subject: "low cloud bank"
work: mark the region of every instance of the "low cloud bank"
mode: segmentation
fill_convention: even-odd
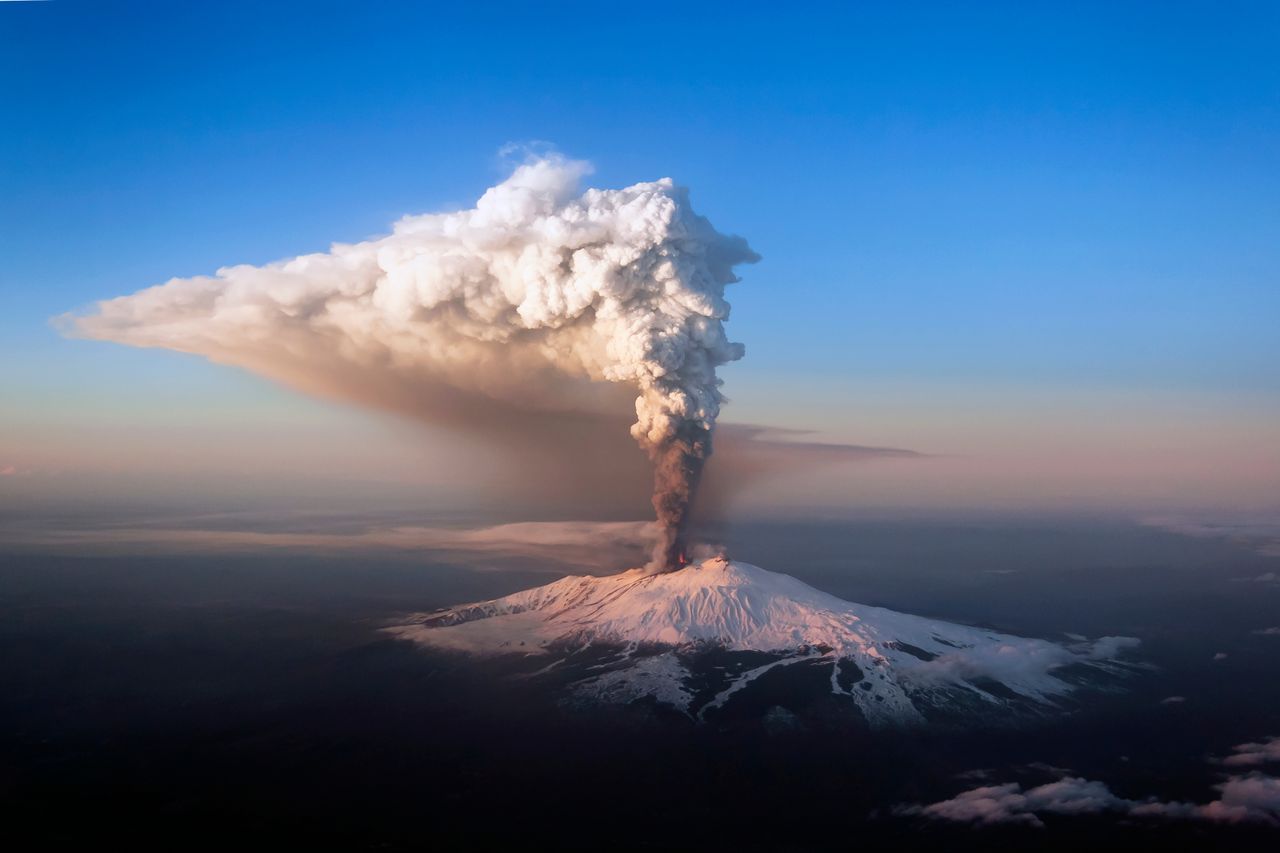
[[[975,646],[940,655],[915,667],[912,676],[922,682],[976,682],[986,678],[992,678],[1026,696],[1047,700],[1060,682],[1056,679],[1046,680],[1045,675],[1072,665],[1088,663],[1105,671],[1116,672],[1128,671],[1139,665],[1119,660],[1126,651],[1134,650],[1142,643],[1137,637],[1107,636],[1092,641],[1082,638],[1068,644],[1032,639],[1021,640],[1018,644],[1004,643]]]
[[[1185,516],[1153,516],[1140,520],[1143,525],[1194,538],[1221,539],[1254,551],[1263,556],[1280,556],[1280,522],[1272,518],[1251,518],[1228,522],[1206,521]]]
[[[1273,762],[1280,763],[1280,736],[1274,736],[1260,742],[1252,742],[1234,746],[1231,755],[1221,760],[1222,765],[1230,767],[1253,767]]]
[[[98,553],[212,553],[262,550],[345,551],[384,550],[431,552],[472,562],[493,558],[526,558],[547,560],[550,568],[566,566],[614,571],[627,565],[642,565],[659,534],[653,521],[548,521],[513,523],[479,527],[412,526],[372,526],[336,533],[307,530],[277,530],[213,529],[198,527],[112,527],[76,530],[8,530],[5,537],[10,546],[54,551],[92,549]]]
[[[1042,828],[1045,815],[1070,816],[1112,814],[1138,819],[1182,819],[1234,824],[1253,823],[1280,827],[1280,778],[1255,771],[1244,774],[1230,774],[1213,787],[1218,797],[1204,803],[1162,801],[1156,798],[1132,799],[1116,795],[1105,782],[1065,774],[1055,781],[1028,788],[1017,782],[975,787],[946,800],[928,804],[906,804],[895,807],[892,813],[900,817],[916,817],[982,826],[1018,824]],[[1270,737],[1260,742],[1240,744],[1232,748],[1232,754],[1214,763],[1233,768],[1256,767],[1280,761],[1280,737]]]

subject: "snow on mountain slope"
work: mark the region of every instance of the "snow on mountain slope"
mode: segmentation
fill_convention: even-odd
[[[1113,671],[1123,667],[1113,659],[1137,640],[1114,637],[1066,645],[933,620],[841,600],[789,576],[740,562],[713,558],[672,573],[648,574],[638,569],[607,577],[574,576],[495,600],[417,616],[407,623],[387,629],[397,636],[437,648],[485,656],[511,654],[552,658],[542,673],[573,662],[574,656],[591,647],[617,647],[617,652],[581,669],[569,682],[580,696],[621,703],[647,697],[699,717],[723,706],[769,671],[798,664],[827,666],[831,693],[852,700],[871,725],[922,722],[922,711],[961,699],[977,706],[1051,705],[1074,688],[1062,673],[1070,665]],[[767,653],[750,665],[715,667],[728,671],[713,691],[697,690],[694,668],[698,655],[710,651]]]

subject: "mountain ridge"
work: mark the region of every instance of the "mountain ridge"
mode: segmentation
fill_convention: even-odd
[[[925,722],[930,708],[956,703],[982,710],[1050,710],[1094,674],[1118,673],[1132,666],[1117,659],[1138,640],[1119,637],[1063,643],[1017,636],[845,601],[788,575],[717,556],[672,572],[655,574],[636,569],[605,577],[573,576],[504,597],[415,616],[387,631],[432,648],[480,656],[514,655],[552,660],[535,674],[572,670],[586,649],[615,649],[583,667],[568,683],[578,698],[624,703],[646,698],[700,718],[723,707],[773,669],[798,665],[823,668],[833,696],[848,698],[871,726]],[[715,649],[739,656],[714,665],[722,676],[719,689],[695,703],[698,659]]]

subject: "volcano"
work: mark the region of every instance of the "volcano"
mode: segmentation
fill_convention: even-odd
[[[845,705],[871,726],[915,724],[944,719],[1051,712],[1062,709],[1068,695],[1083,687],[1096,686],[1136,665],[1119,658],[1139,641],[1121,636],[1064,643],[1026,638],[845,601],[816,589],[791,576],[717,556],[658,575],[637,569],[606,577],[574,576],[498,599],[418,615],[386,629],[394,635],[439,650],[487,658],[501,657],[526,662],[529,676],[553,681],[581,701],[618,703],[651,702],[703,721],[741,704],[786,709],[786,693],[813,696],[815,686],[824,699]],[[784,674],[791,680],[778,703],[752,695],[777,689]]]

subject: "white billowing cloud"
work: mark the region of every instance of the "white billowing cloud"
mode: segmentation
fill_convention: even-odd
[[[1233,777],[1216,787],[1222,793],[1219,802],[1223,811],[1230,811],[1230,816],[1226,819],[1265,819],[1268,823],[1280,825],[1280,778],[1265,775],[1258,773],[1253,773],[1243,777]]]
[[[892,812],[898,816],[914,816],[976,825],[1023,824],[1041,827],[1045,815],[1093,815],[1111,812],[1138,818],[1168,818],[1233,823],[1251,822],[1280,826],[1280,778],[1253,773],[1243,776],[1232,776],[1214,787],[1219,797],[1204,804],[1129,799],[1118,796],[1103,782],[1072,776],[1028,789],[1017,783],[983,786],[966,791],[950,799],[930,804],[898,806]]]
[[[1183,516],[1158,516],[1141,519],[1141,523],[1182,535],[1199,538],[1213,538],[1231,542],[1253,550],[1265,556],[1280,556],[1280,523],[1273,516],[1244,518],[1228,522],[1217,521],[1211,522]]]
[[[1252,773],[1245,776],[1232,776],[1214,787],[1219,793],[1219,798],[1203,804],[1152,801],[1134,804],[1127,810],[1129,815],[1136,817],[1156,817],[1194,819],[1228,823],[1256,822],[1280,827],[1280,779],[1258,773]]]
[[[626,415],[625,387],[634,401],[632,435],[660,464],[656,504],[665,526],[681,525],[722,401],[716,368],[743,355],[743,347],[727,339],[722,323],[730,315],[723,288],[736,280],[734,266],[758,259],[741,238],[724,236],[691,210],[686,192],[667,178],[618,190],[578,189],[590,165],[552,155],[528,161],[501,183],[487,190],[471,210],[403,217],[388,236],[260,266],[227,266],[211,276],[174,279],[134,294],[100,302],[92,314],[64,319],[71,333],[135,346],[174,349],[247,369],[303,390],[467,427],[486,422],[517,430],[521,412]]]
[[[1142,643],[1137,637],[1107,636],[1094,641],[1082,640],[1067,645],[1036,639],[1021,639],[1017,642],[988,643],[943,654],[913,667],[913,677],[924,683],[931,682],[965,681],[992,677],[1019,693],[1032,698],[1047,699],[1060,683],[1054,679],[1046,680],[1045,675],[1057,669],[1087,661],[1104,669],[1118,671],[1134,666],[1117,661],[1125,651],[1137,648]]]
[[[1280,736],[1274,736],[1260,742],[1253,742],[1241,744],[1232,748],[1232,754],[1222,759],[1220,763],[1226,766],[1237,767],[1251,767],[1270,762],[1280,762]]]
[[[1137,648],[1142,643],[1138,638],[1123,636],[1107,636],[1086,644],[1077,644],[1071,647],[1078,651],[1087,649],[1087,655],[1094,660],[1107,660],[1119,657],[1123,651]]]
[[[921,817],[975,825],[1020,824],[1041,827],[1044,815],[1085,815],[1115,813],[1134,818],[1202,820],[1225,823],[1258,823],[1280,827],[1280,779],[1257,771],[1242,775],[1230,775],[1214,787],[1219,797],[1205,803],[1161,801],[1153,797],[1137,800],[1118,796],[1103,782],[1066,774],[1053,782],[1029,788],[1017,782],[979,786],[937,803],[901,805],[893,809],[894,815]],[[1280,737],[1271,737],[1263,741],[1235,746],[1231,755],[1217,763],[1233,767],[1252,767],[1280,761]]]
[[[1078,777],[1066,777],[1058,781],[1024,790],[1021,784],[1015,783],[978,787],[964,792],[950,799],[927,805],[899,806],[894,813],[901,816],[920,816],[935,819],[983,825],[1018,823],[1036,826],[1044,826],[1039,815],[1046,813],[1071,815],[1092,814],[1125,808],[1126,801],[1114,795],[1105,784]]]

